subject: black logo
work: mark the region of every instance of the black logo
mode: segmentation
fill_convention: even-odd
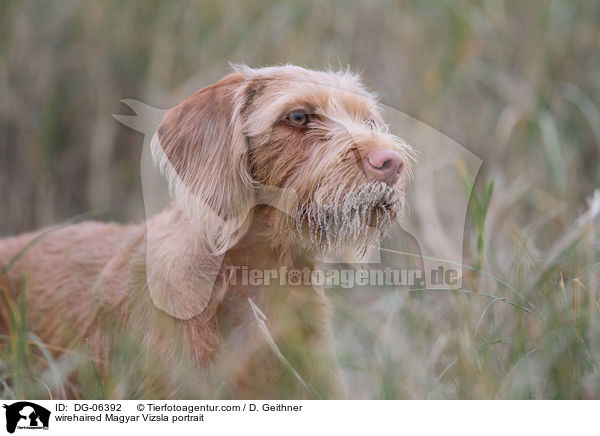
[[[51,412],[43,407],[31,402],[22,401],[7,405],[2,405],[6,410],[6,428],[9,433],[14,433],[15,429],[48,429],[50,416]]]

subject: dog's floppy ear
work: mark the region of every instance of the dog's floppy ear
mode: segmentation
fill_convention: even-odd
[[[210,303],[224,252],[238,241],[246,232],[250,222],[247,216],[255,202],[254,184],[248,168],[248,151],[243,126],[242,113],[248,109],[253,93],[248,89],[251,85],[244,73],[233,73],[214,84],[202,89],[167,112],[151,142],[153,159],[168,182],[170,190],[183,214],[176,216],[159,216],[147,224],[146,275],[149,293],[156,307],[177,318],[188,319],[201,314]],[[174,233],[164,229],[180,229]]]
[[[244,73],[237,72],[229,75],[212,85],[202,89],[169,111],[159,126],[153,139],[152,148],[153,157],[168,181],[170,189],[183,212],[190,218],[195,229],[203,234],[213,254],[222,254],[245,234],[248,226],[246,216],[254,204],[253,181],[248,169],[247,145],[242,124],[242,113],[247,104],[246,100],[253,94],[246,89],[250,86]]]

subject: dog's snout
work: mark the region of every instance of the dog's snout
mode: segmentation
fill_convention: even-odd
[[[401,172],[404,166],[404,161],[400,153],[389,149],[378,149],[369,153],[364,160],[364,167],[367,175],[385,183],[392,187],[398,180]]]

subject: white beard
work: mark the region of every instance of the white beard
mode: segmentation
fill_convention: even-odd
[[[363,253],[380,242],[385,233],[404,210],[404,195],[396,190],[381,182],[372,182],[347,189],[343,186],[322,196],[315,203],[301,207],[296,216],[296,230],[300,239],[306,241],[305,245],[316,247],[324,254],[340,253],[345,249],[349,247],[355,248],[359,253]],[[310,244],[306,240],[306,233],[308,233]]]

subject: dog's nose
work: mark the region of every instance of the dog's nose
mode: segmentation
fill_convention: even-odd
[[[367,175],[373,177],[377,180],[384,182],[391,187],[398,181],[401,172],[404,166],[404,161],[402,157],[399,153],[389,149],[379,149],[369,153],[364,160],[364,165]]]

